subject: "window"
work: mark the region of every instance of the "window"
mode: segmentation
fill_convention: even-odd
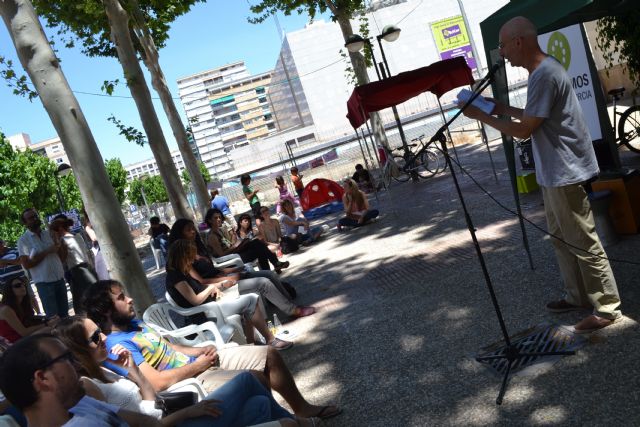
[[[267,102],[267,98],[265,97],[262,97],[258,98],[259,103],[261,103],[262,104]]]
[[[263,87],[259,87],[255,89],[255,92],[258,94],[264,94],[265,92],[265,88]]]

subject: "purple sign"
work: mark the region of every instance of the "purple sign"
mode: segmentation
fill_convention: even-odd
[[[475,59],[473,56],[471,46],[469,45],[465,45],[458,48],[453,49],[441,52],[440,55],[441,59],[443,60],[461,56],[465,57],[467,64],[471,70],[476,70],[477,66]]]
[[[459,25],[457,24],[450,27],[441,30],[443,35],[443,38],[446,39],[457,36],[461,34],[461,30]]]

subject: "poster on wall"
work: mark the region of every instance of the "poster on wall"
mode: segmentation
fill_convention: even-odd
[[[471,42],[462,16],[458,15],[430,23],[431,31],[441,60],[449,59],[460,56],[465,57],[468,66],[475,72],[477,67],[475,58],[473,56]]]
[[[602,139],[602,135],[593,85],[594,81],[599,82],[590,72],[587,59],[587,52],[579,24],[571,26],[538,36],[539,44],[543,51],[554,57],[560,62],[567,72],[584,114],[593,141]]]

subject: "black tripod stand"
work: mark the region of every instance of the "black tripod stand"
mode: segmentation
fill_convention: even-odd
[[[480,83],[473,95],[463,107],[448,121],[442,126],[431,139],[431,142],[439,141],[454,182],[455,187],[463,209],[467,226],[472,238],[485,280],[500,327],[505,342],[504,351],[500,354],[480,357],[476,357],[477,362],[498,359],[506,359],[507,365],[498,396],[496,400],[496,404],[501,404],[505,393],[510,372],[513,364],[522,358],[544,356],[571,355],[576,354],[573,350],[561,351],[524,352],[514,345],[510,339],[501,311],[475,231],[473,223],[466,206],[456,174],[450,159],[446,143],[446,137],[444,133],[448,127],[479,95],[491,82],[495,73],[500,65],[498,64],[491,69],[487,75]]]

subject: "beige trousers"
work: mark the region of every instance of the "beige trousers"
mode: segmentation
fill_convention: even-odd
[[[622,315],[619,310],[620,300],[615,279],[603,248],[595,229],[593,216],[586,192],[581,185],[575,184],[559,187],[542,187],[546,216],[549,232],[555,236],[569,243],[569,245],[555,238],[551,239],[555,250],[566,292],[566,301],[575,305],[590,305],[594,307],[594,314],[607,319],[614,319]],[[587,250],[589,253],[575,248]]]

